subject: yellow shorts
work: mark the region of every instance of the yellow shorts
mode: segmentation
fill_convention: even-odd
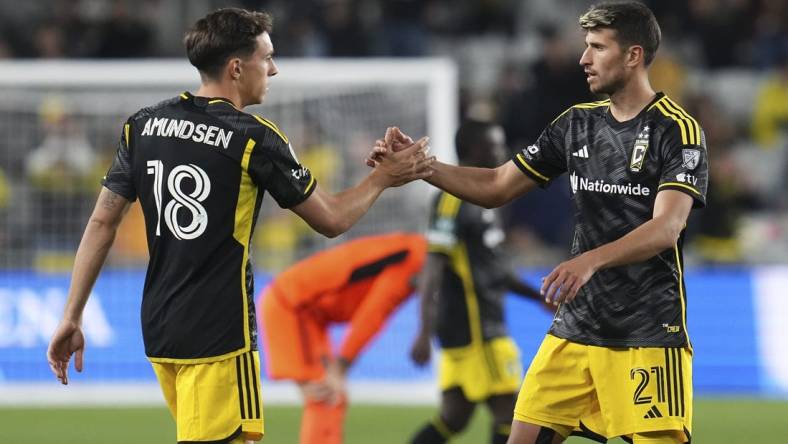
[[[197,364],[152,363],[169,408],[176,421],[178,442],[198,442],[203,441],[226,443],[238,437],[256,441],[262,439],[264,433],[262,400],[260,386],[260,364],[257,350],[221,361]]]
[[[519,349],[512,339],[508,337],[495,338],[480,345],[471,345],[466,347],[448,348],[441,351],[439,370],[439,386],[442,391],[455,387],[459,387],[467,399],[474,402],[478,402],[486,399],[493,395],[516,393],[521,383],[522,373],[522,367]]]
[[[514,413],[515,420],[550,427],[565,436],[571,432],[598,440],[647,432],[676,431],[685,442],[690,439],[692,418],[692,351],[686,348],[612,348],[584,345],[547,335],[529,368],[519,394]]]

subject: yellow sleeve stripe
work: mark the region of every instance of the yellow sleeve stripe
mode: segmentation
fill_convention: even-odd
[[[609,105],[610,101],[608,98],[607,100],[592,102],[576,104],[566,110],[557,116],[550,124],[552,125],[564,115],[570,111],[575,108],[586,109],[594,108],[602,106],[606,106]]]
[[[310,176],[310,181],[307,186],[304,192],[304,194],[308,194],[316,182],[314,176]]]
[[[683,145],[694,144],[688,137],[688,131],[686,119],[668,111],[663,105],[663,104],[658,102],[656,105],[662,114],[676,121],[680,129],[682,142]]]
[[[543,175],[538,172],[527,163],[521,153],[516,154],[516,159],[529,171],[537,177],[544,181],[549,181],[549,178]]]
[[[128,123],[124,125],[124,131],[126,146],[128,150],[129,147],[129,141],[130,123],[129,125]]]
[[[701,196],[701,193],[694,188],[685,184],[676,182],[666,182],[659,185],[658,189],[669,186],[676,186],[684,188],[689,190],[699,196]]]
[[[180,97],[184,99],[188,99],[188,95],[185,94],[187,93],[182,93],[181,92]]]
[[[460,199],[448,193],[444,192],[441,196],[438,206],[437,212],[439,216],[444,217],[455,217],[459,210],[461,203]]]
[[[669,98],[666,96],[664,99],[669,106],[687,119],[692,124],[693,128],[693,132],[695,139],[695,144],[700,145],[701,143],[701,133],[700,126],[696,120],[691,116],[681,107]]]
[[[289,141],[285,134],[272,122],[259,116],[253,114],[253,116],[256,120],[276,133],[285,143],[289,143]]]

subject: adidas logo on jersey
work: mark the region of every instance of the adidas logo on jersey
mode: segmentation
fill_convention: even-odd
[[[587,145],[583,145],[583,147],[579,150],[572,153],[573,157],[589,158],[588,148]]]
[[[655,418],[659,418],[663,417],[662,413],[659,410],[656,405],[652,405],[648,412],[643,416],[644,419]]]

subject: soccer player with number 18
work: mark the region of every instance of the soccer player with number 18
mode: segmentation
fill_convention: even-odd
[[[114,163],[104,179],[100,195],[77,251],[65,314],[51,340],[48,352],[49,366],[63,385],[68,383],[68,363],[74,353],[77,372],[82,370],[84,339],[80,326],[83,308],[114,239],[116,230],[131,202],[139,198],[144,213],[150,259],[142,297],[142,327],[145,350],[177,424],[177,442],[242,443],[261,439],[264,433],[253,287],[253,271],[248,248],[264,193],[268,191],[280,206],[291,209],[321,234],[335,236],[349,229],[369,208],[385,188],[428,176],[431,159],[425,156],[426,139],[420,140],[355,186],[334,195],[321,189],[308,169],[299,163],[285,133],[269,120],[241,111],[244,107],[263,102],[271,78],[279,71],[273,59],[270,15],[228,7],[206,15],[184,37],[189,61],[198,69],[203,84],[195,94],[186,92],[134,114],[124,125]]]

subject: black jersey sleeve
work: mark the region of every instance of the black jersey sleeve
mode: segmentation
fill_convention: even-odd
[[[708,155],[706,147],[705,136],[699,127],[696,132],[698,140],[686,140],[689,138],[682,135],[682,129],[677,122],[668,127],[663,135],[661,146],[662,168],[658,191],[669,189],[683,192],[691,196],[694,201],[693,208],[700,208],[705,206],[708,181]]]
[[[115,157],[111,166],[101,182],[103,186],[117,194],[122,196],[132,202],[136,200],[137,195],[135,186],[133,180],[131,155],[129,146],[132,134],[131,119],[129,119],[124,125],[118,145]]]
[[[268,191],[282,208],[290,208],[306,200],[316,188],[316,181],[309,169],[299,163],[290,143],[286,138],[272,132],[268,132],[260,137],[262,144],[252,149],[249,161],[249,173],[255,183]]]
[[[555,178],[567,171],[567,164],[563,141],[570,112],[560,116],[545,128],[536,142],[515,153],[513,161],[523,173],[535,181],[542,187],[546,186]]]

